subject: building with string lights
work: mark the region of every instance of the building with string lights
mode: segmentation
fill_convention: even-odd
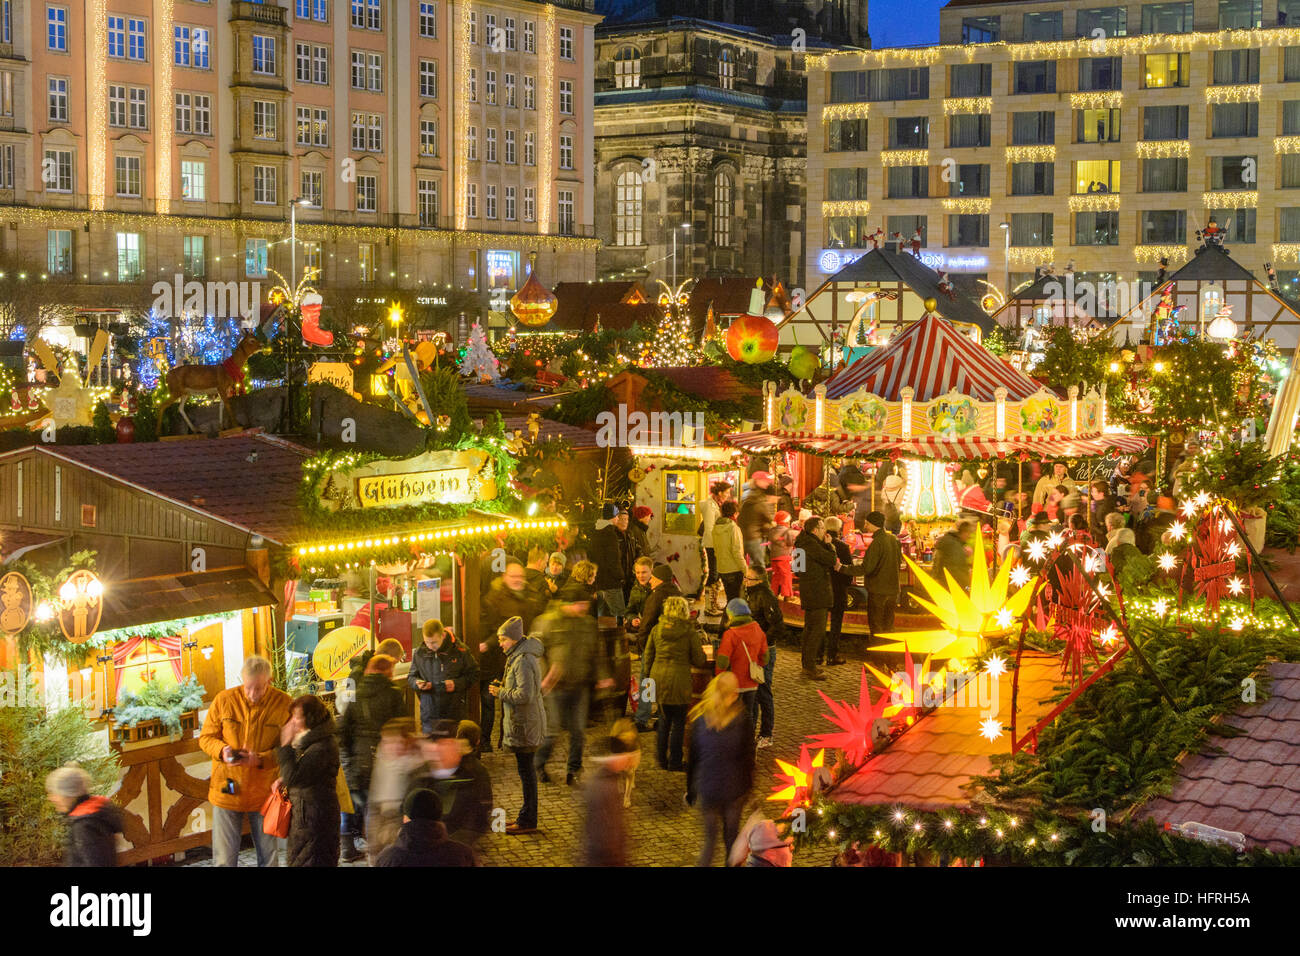
[[[102,307],[139,303],[128,291],[182,274],[186,279],[262,281],[266,289],[292,270],[290,232],[296,233],[296,270],[317,269],[326,307],[383,302],[400,293],[418,307],[447,305],[451,291],[469,292],[480,318],[522,283],[529,251],[549,275],[594,279],[591,171],[592,51],[596,21],[591,0],[428,2],[387,0],[175,3],[170,0],[89,0],[84,5],[5,0],[0,11],[0,201],[4,206],[0,251],[8,260],[31,263],[30,280],[59,278],[88,289]]]
[[[1211,0],[1103,5],[1094,0],[994,3],[952,0],[940,12],[940,45],[839,53],[809,58],[808,279],[814,286],[872,247],[877,230],[909,240],[920,230],[922,260],[978,293],[982,280],[1015,289],[1052,264],[1059,275],[1072,265],[1076,282],[1155,280],[1164,259],[1171,273],[1190,259],[1201,231],[1213,217],[1236,261],[1261,278],[1271,262],[1284,292],[1300,295],[1300,4],[1292,0]]]

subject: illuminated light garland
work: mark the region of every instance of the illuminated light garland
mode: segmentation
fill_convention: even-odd
[[[1011,146],[1006,148],[1006,162],[1011,163],[1036,162],[1051,162],[1056,160],[1056,147],[1052,145],[1033,145],[1029,146]]]
[[[1158,262],[1163,258],[1167,258],[1172,262],[1176,260],[1185,260],[1188,256],[1188,251],[1186,245],[1172,245],[1150,244],[1134,246],[1135,261],[1139,263],[1152,262]]]
[[[883,167],[918,166],[929,165],[929,149],[900,149],[898,150],[886,150],[879,153],[880,162]]]
[[[539,233],[545,234],[551,232],[552,216],[552,186],[555,173],[553,156],[554,138],[558,133],[555,121],[556,97],[555,63],[558,54],[557,43],[558,30],[555,5],[549,4],[544,6],[545,25],[543,50],[541,54],[544,67],[542,88],[539,92],[542,105],[538,138],[539,170],[537,189],[537,226]]]
[[[1052,246],[1036,247],[1020,247],[1012,246],[1007,253],[1010,265],[1045,265],[1054,261],[1056,257],[1056,251]]]
[[[1212,104],[1239,103],[1244,102],[1259,102],[1262,95],[1262,86],[1258,84],[1240,84],[1236,85],[1214,86],[1206,87],[1205,94],[1206,102]]]
[[[1186,157],[1190,156],[1190,142],[1186,140],[1163,140],[1159,141],[1138,141],[1136,145],[1137,157],[1142,158],[1155,158]]]
[[[822,206],[822,217],[841,216],[857,216],[869,214],[870,208],[870,202],[866,200],[848,200],[844,201],[823,201]]]
[[[1202,197],[1204,206],[1208,208],[1222,209],[1255,208],[1258,203],[1258,192],[1241,190],[1218,190],[1205,192]]]
[[[107,83],[106,72],[108,59],[106,22],[107,12],[107,0],[92,0],[90,11],[90,23],[100,25],[99,29],[88,30],[89,57],[93,66],[88,77],[87,95],[89,111],[87,133],[88,203],[92,210],[104,210],[106,201],[107,151]],[[166,108],[170,110],[173,104],[167,102]],[[170,44],[166,49],[170,54]]]
[[[1119,91],[1090,91],[1070,94],[1070,104],[1073,109],[1112,109],[1122,107],[1123,93]]]
[[[496,535],[508,532],[531,532],[568,527],[568,521],[564,519],[521,519],[504,516],[502,521],[455,528],[434,528],[413,532],[408,534],[380,535],[346,541],[326,542],[300,546],[295,549],[299,557],[346,553],[361,550],[369,550],[468,537]]]
[[[993,106],[993,97],[958,97],[956,98],[945,98],[944,103],[944,111],[946,115],[991,113]]]
[[[1300,136],[1281,136],[1275,137],[1274,146],[1275,154],[1289,154],[1300,153]]]
[[[1068,204],[1071,212],[1090,211],[1110,211],[1119,210],[1121,203],[1121,198],[1119,194],[1113,193],[1090,193],[1092,194],[1074,195],[1069,197]]]
[[[155,176],[155,210],[164,216],[170,212],[172,191],[172,146],[174,135],[173,57],[171,53],[173,32],[174,0],[162,0],[160,13],[156,25],[157,30],[154,43],[154,93],[158,119],[158,128],[155,140],[157,152],[157,168]]]
[[[462,127],[466,125],[469,95],[470,49],[469,39],[470,19],[472,5],[466,1],[461,8],[460,27],[457,39],[457,62],[455,67],[459,74],[455,87],[455,116],[459,118]],[[467,226],[468,174],[467,142],[464,136],[451,135],[455,167],[455,221],[457,230],[465,230]]]
[[[1300,243],[1278,243],[1271,246],[1273,261],[1286,262],[1300,261]]]
[[[942,208],[947,211],[962,214],[988,214],[991,210],[991,198],[985,197],[961,197],[957,198],[946,198],[941,200]]]
[[[867,118],[870,111],[870,103],[851,103],[829,104],[824,106],[822,112],[822,119],[824,123],[838,120]]]

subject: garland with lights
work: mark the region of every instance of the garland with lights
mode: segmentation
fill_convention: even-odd
[[[89,651],[103,647],[122,639],[113,632],[98,632],[82,643],[76,644],[69,641],[64,634],[57,615],[46,621],[36,620],[35,609],[43,604],[58,605],[60,588],[77,570],[95,571],[97,552],[86,550],[75,553],[69,558],[66,566],[53,575],[48,575],[29,561],[17,561],[10,569],[23,574],[31,586],[33,615],[28,624],[17,636],[17,647],[20,655],[32,654],[71,663],[81,661]]]

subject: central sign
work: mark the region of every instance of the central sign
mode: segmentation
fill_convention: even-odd
[[[447,502],[452,497],[458,497],[467,493],[469,482],[469,468],[454,468],[390,475],[358,478],[357,495],[362,508],[394,507]]]
[[[326,477],[319,491],[322,504],[332,510],[351,510],[410,507],[430,504],[467,504],[494,500],[498,495],[492,459],[486,452],[474,449],[430,451],[408,459],[375,461],[353,468],[339,469]]]

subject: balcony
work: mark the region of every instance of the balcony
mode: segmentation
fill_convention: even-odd
[[[287,12],[285,8],[268,4],[251,3],[244,0],[237,0],[232,4],[231,21],[246,20],[269,26],[287,27]]]

